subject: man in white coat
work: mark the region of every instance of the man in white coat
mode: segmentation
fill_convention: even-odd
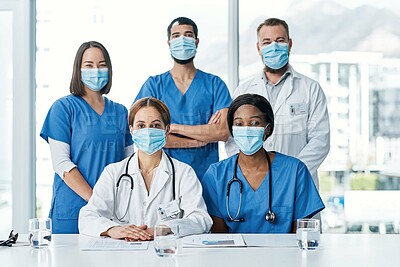
[[[330,146],[330,129],[326,98],[323,91],[318,82],[296,72],[288,62],[289,55],[292,45],[292,41],[289,36],[289,28],[285,21],[275,18],[269,18],[259,25],[257,29],[257,50],[263,61],[265,66],[264,70],[241,84],[231,93],[233,99],[240,95],[247,93],[253,93],[261,95],[268,99],[272,105],[275,117],[275,128],[272,136],[268,138],[264,144],[264,148],[269,151],[275,151],[298,158],[305,163],[309,170],[318,189],[319,186],[317,170],[329,152]],[[235,154],[238,150],[232,138],[225,143],[228,156]]]

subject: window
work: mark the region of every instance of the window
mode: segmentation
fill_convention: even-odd
[[[346,1],[342,0],[326,1],[285,1],[275,2],[258,0],[240,1],[239,14],[240,47],[239,76],[242,81],[262,70],[263,64],[256,48],[256,30],[259,24],[269,17],[275,17],[283,19],[288,23],[290,36],[293,41],[289,63],[299,72],[319,81],[327,97],[331,128],[331,150],[320,169],[320,191],[326,203],[334,196],[342,196],[352,183],[358,190],[370,183],[374,191],[383,188],[387,190],[398,190],[397,184],[389,181],[400,180],[400,170],[396,165],[400,159],[400,137],[397,125],[399,120],[398,109],[400,90],[398,83],[400,76],[400,53],[394,49],[394,45],[386,45],[388,36],[399,36],[392,28],[393,20],[400,18],[400,9],[395,9],[389,3],[370,1]],[[343,217],[343,208],[333,210],[331,205],[327,205],[322,224],[326,232],[346,232],[345,223],[338,223]],[[373,14],[389,20],[379,26],[375,23],[376,19],[365,14]],[[347,232],[361,231],[360,225],[352,225]],[[400,220],[399,209],[392,220]],[[332,223],[332,213],[336,216],[337,223]],[[371,226],[369,231],[383,232]],[[342,225],[338,228],[328,228],[329,225]],[[390,179],[382,180],[390,172]],[[372,177],[369,172],[373,172],[377,175]]]
[[[0,58],[2,58],[2,64],[0,64],[0,86],[2,94],[0,101],[0,124],[3,125],[1,133],[0,144],[0,149],[2,152],[0,155],[0,212],[1,216],[0,225],[0,236],[6,236],[11,229],[12,221],[12,163],[12,142],[13,134],[12,127],[13,105],[13,61],[12,54],[13,40],[12,36],[13,24],[13,12],[9,10],[0,10],[0,25],[2,30],[0,32],[0,39],[2,43],[0,47]]]
[[[35,29],[32,25],[34,8],[31,1],[12,1],[0,0],[0,38],[1,42],[0,49],[0,55],[2,62],[0,69],[0,88],[2,95],[0,120],[3,126],[1,134],[0,148],[2,152],[0,159],[0,219],[0,232],[7,236],[11,229],[20,232],[27,232],[27,220],[34,216],[34,173],[35,167],[33,163],[34,154],[33,129],[34,111],[33,113],[34,77],[33,63],[34,37]]]

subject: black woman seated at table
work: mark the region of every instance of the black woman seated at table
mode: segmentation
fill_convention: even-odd
[[[274,125],[274,117],[272,107],[265,97],[255,94],[245,94],[236,98],[230,105],[227,116],[228,125],[235,142],[240,149],[239,153],[219,162],[211,164],[201,181],[203,188],[203,194],[209,213],[213,220],[212,232],[249,233],[289,233],[295,231],[296,220],[302,218],[310,218],[325,208],[310,174],[305,164],[298,159],[276,152],[263,150],[263,142],[273,133]]]

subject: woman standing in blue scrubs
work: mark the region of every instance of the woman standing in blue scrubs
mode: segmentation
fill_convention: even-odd
[[[245,94],[236,98],[229,107],[227,118],[229,130],[240,150],[238,154],[227,159],[211,165],[201,181],[203,188],[203,194],[209,213],[213,220],[212,232],[251,233],[287,233],[294,232],[297,219],[311,217],[322,210],[324,206],[307,167],[298,159],[275,152],[268,152],[263,149],[263,142],[273,133],[274,119],[272,107],[264,97],[254,94]],[[240,181],[231,182],[234,176]]]
[[[109,54],[103,45],[94,41],[82,43],[78,50],[75,58],[70,88],[71,94],[57,100],[50,109],[45,120],[40,136],[49,143],[54,171],[53,193],[51,207],[49,216],[52,220],[53,233],[78,233],[78,218],[81,207],[85,205],[92,194],[92,189],[106,165],[120,161],[133,151],[133,142],[130,135],[127,118],[127,109],[122,105],[114,102],[103,96],[111,91],[112,79],[112,67]]]

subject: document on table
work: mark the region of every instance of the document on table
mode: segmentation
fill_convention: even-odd
[[[244,233],[243,238],[248,247],[297,247],[297,243],[296,236],[295,234],[245,234]]]
[[[89,239],[81,245],[81,250],[84,251],[116,251],[139,250],[147,250],[149,243],[149,241],[134,242],[128,242],[124,240],[116,240],[108,238],[92,238],[94,239]]]
[[[245,247],[246,245],[241,234],[202,234],[200,235],[194,235],[183,237],[182,242],[182,247],[196,247],[200,248],[215,247]]]

